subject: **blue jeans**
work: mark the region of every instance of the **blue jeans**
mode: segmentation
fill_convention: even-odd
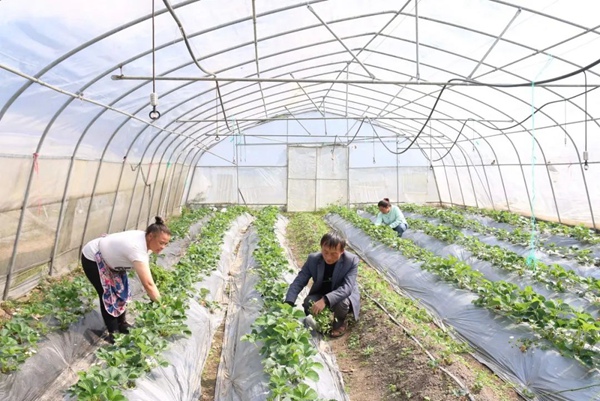
[[[408,227],[406,223],[401,223],[393,229],[397,232],[399,237],[402,237],[403,233]]]

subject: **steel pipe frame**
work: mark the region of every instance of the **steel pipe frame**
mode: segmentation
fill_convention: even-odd
[[[240,122],[268,122],[292,120],[308,121],[325,119],[330,120],[345,120],[351,118],[343,115],[344,116],[313,117],[294,117],[290,118],[279,116],[275,118],[263,119],[265,118],[236,118],[235,121]],[[368,117],[373,120],[407,120],[420,121],[427,120],[427,117],[381,117],[373,116],[375,117]],[[472,122],[476,120],[469,118],[436,118],[432,117],[429,121],[453,121],[460,122],[468,120]],[[204,122],[209,123],[217,122],[220,120],[212,119],[204,119],[182,120],[179,119],[175,122],[184,123]],[[483,122],[512,123],[514,120],[494,120],[484,119]],[[286,91],[279,93],[285,93]]]
[[[307,5],[308,10],[320,21],[321,25],[325,27],[334,37],[345,49],[352,57],[367,73],[371,79],[376,79],[375,75],[370,71],[366,67],[358,58],[350,48],[348,48],[341,38],[333,32],[331,28],[316,12],[308,3]]]
[[[488,190],[490,190],[490,194],[491,194],[491,190],[489,188],[489,180],[487,178],[487,171],[486,173],[484,169],[484,173],[486,177],[486,182],[488,182]],[[395,128],[396,127],[392,127],[390,128],[386,128],[389,129],[394,130]],[[448,126],[452,129],[456,129],[454,127]],[[495,153],[495,151],[491,147],[493,153]],[[487,142],[488,141],[484,139],[486,138],[481,138],[484,140]],[[483,163],[483,160],[481,158],[481,154],[480,156],[480,160],[481,159]]]
[[[120,29],[124,29],[124,27],[120,27],[119,31]],[[589,193],[588,195],[588,200],[589,198]],[[593,217],[593,212],[592,214],[592,219]],[[178,6],[182,6],[180,5],[182,4],[178,5]],[[585,182],[585,179],[584,180]]]
[[[476,71],[491,52],[504,35],[509,28],[521,12],[521,8],[518,8],[516,12],[509,22],[505,27],[501,33],[497,36],[494,42],[482,57],[478,63],[472,71],[468,76],[468,79],[472,79],[473,76]]]
[[[186,196],[185,200],[185,204],[188,204],[189,200],[189,195],[191,191],[193,184],[196,171],[199,167],[196,165],[191,165],[193,169],[191,179],[190,177],[189,187],[188,187]],[[197,164],[203,155],[205,153],[199,152],[199,156],[197,160],[196,159],[196,164]]]
[[[74,55],[101,40],[117,33],[125,29],[150,19],[153,14],[148,14],[96,37],[93,39],[84,43],[51,63],[38,72],[33,78],[38,79],[57,65]],[[10,282],[18,248],[18,243],[19,239],[27,203],[31,182],[31,177],[29,178],[24,198],[23,205],[18,225],[10,263],[3,295],[3,299],[7,298],[10,286]],[[33,84],[34,80],[29,79],[28,82],[24,83],[11,97],[6,103],[0,111],[0,121],[6,112],[18,97],[28,88]],[[186,0],[174,6],[175,9],[182,7],[200,0]],[[271,11],[263,14],[266,15],[273,13],[295,8],[301,6],[301,4]],[[37,148],[41,148],[44,139],[40,137]],[[166,9],[156,13],[158,15],[168,12]],[[317,3],[325,0],[313,0],[312,3]],[[33,172],[35,163],[32,163],[31,171]],[[223,25],[223,27],[229,26],[231,23]],[[88,86],[94,82],[91,80]],[[58,229],[56,235],[60,235]],[[219,29],[218,26],[212,29]],[[244,19],[236,22],[242,22]],[[87,219],[85,224],[87,227]],[[57,238],[54,242],[58,242]],[[37,150],[36,153],[41,153]]]
[[[169,204],[172,198],[174,204],[177,198],[177,194],[184,184],[185,183],[181,183],[181,177],[187,177],[187,171],[185,176],[183,174],[183,170],[185,166],[185,161],[193,151],[199,152],[198,149],[191,148],[184,160],[180,165],[181,166],[180,171],[178,175],[174,171],[169,186],[167,190],[168,198],[166,194],[165,211],[165,215],[169,214],[169,209],[173,214],[175,205],[171,205],[171,209],[169,208]],[[173,189],[173,181],[175,180],[175,176],[177,176],[180,182],[179,184],[175,186],[175,189]],[[188,173],[191,166],[192,165],[188,164]],[[176,162],[175,166],[178,164]],[[170,192],[173,191],[173,193]]]
[[[161,191],[159,195],[157,210],[158,216],[166,216],[161,209],[161,202],[167,179],[166,177],[168,174],[169,163],[172,168],[171,169],[171,176],[165,197],[166,198],[164,203],[166,204],[169,196],[170,192],[171,185],[174,179],[175,169],[176,171],[178,161],[184,152],[183,150],[178,153],[175,163],[171,164],[169,160],[167,163],[167,168],[165,174],[165,178],[161,187]],[[188,151],[188,155],[195,149],[190,147]],[[187,154],[185,159],[187,158]]]
[[[257,77],[261,78],[260,77],[259,59],[258,52],[257,25],[256,8],[255,1],[256,0],[252,0],[252,17],[253,25],[254,47],[255,55],[256,73]],[[262,85],[260,82],[258,84],[261,95],[264,101],[264,95]],[[266,104],[263,104],[264,107],[265,117],[268,116],[267,107],[266,109]],[[223,108],[223,104],[221,102],[222,106]]]
[[[407,2],[400,8],[398,12],[394,14],[390,20],[366,43],[357,53],[358,57],[364,50],[366,48],[387,28],[408,5],[412,0],[407,0]],[[345,70],[346,74],[346,79],[348,79],[348,69],[352,62],[347,62],[345,68],[336,76],[336,82]],[[328,96],[330,91],[334,84],[332,84],[329,89],[325,94],[324,99]],[[348,89],[348,87],[345,88]]]
[[[508,208],[511,208],[509,207],[511,206],[507,205]],[[484,172],[485,174],[485,169]],[[486,175],[487,175],[487,174],[486,173]]]
[[[174,137],[172,140],[164,149],[160,159],[158,162],[158,166],[154,182],[158,184],[160,172],[161,168],[163,164],[163,160],[166,153],[172,143],[178,139]],[[152,206],[154,203],[154,198],[157,189],[155,184],[154,189],[149,188],[150,191],[149,194],[148,217],[146,221],[149,221],[152,214]],[[156,147],[152,156],[151,161],[153,162],[162,144],[167,138],[166,136]],[[173,151],[172,154],[178,151],[179,146],[186,141],[182,141]],[[139,217],[143,208],[141,206],[138,216],[138,226],[139,224]],[[166,178],[167,169],[165,169],[165,175],[163,178],[163,183]],[[185,151],[186,147],[185,147],[180,151]]]
[[[462,150],[459,145],[459,148],[463,154],[463,156],[465,160],[469,159],[463,150]],[[473,189],[474,199],[476,199],[474,185],[472,180],[471,178],[471,182]],[[462,195],[462,183],[460,182],[460,178],[459,179],[459,188]],[[454,161],[454,156],[451,154],[449,154],[452,160]],[[489,187],[489,180],[488,182],[488,189],[490,192],[490,197],[491,195],[491,190]],[[457,175],[457,177],[460,177],[458,174],[458,170],[455,168]],[[445,163],[443,160],[442,162],[445,169]],[[420,148],[420,144],[416,143],[419,148]],[[480,159],[483,163],[483,161],[480,154]],[[438,138],[436,138],[436,142],[439,142]],[[455,129],[453,127],[449,126],[451,129]],[[436,153],[440,154],[436,149]],[[464,194],[463,196],[463,201],[464,199]],[[479,153],[479,150],[476,151]],[[470,171],[469,169],[469,173],[470,175]],[[485,140],[484,138],[481,139]],[[454,164],[456,164],[455,161]],[[492,151],[495,153],[493,150]]]
[[[3,295],[3,299],[7,298],[11,283],[12,273],[16,259],[19,241],[30,192],[33,174],[36,167],[36,161],[34,157],[26,187],[19,220],[14,244]],[[93,104],[102,107],[104,111],[110,110],[137,120],[144,122],[149,126],[157,127],[151,123],[147,123],[136,116],[92,100],[85,98],[81,96],[55,87],[27,74],[21,73],[5,66],[0,65],[0,67],[8,71],[16,74],[31,81],[47,87],[60,93],[68,96],[73,99],[76,98]],[[49,123],[49,125],[41,136],[37,146],[34,155],[39,153],[50,127],[56,119],[54,117]],[[58,240],[58,230],[55,239],[55,247]],[[64,210],[64,201],[61,204],[61,211]],[[75,157],[71,156],[71,165]],[[59,215],[59,224],[61,223],[61,219]],[[56,253],[53,247],[52,253]]]
[[[559,210],[556,204],[557,213],[559,213]],[[560,221],[560,217],[559,215],[559,219]]]
[[[486,182],[487,180],[487,171],[486,173],[484,169],[484,173],[486,174]],[[492,147],[492,152],[496,153],[495,152]],[[481,160],[481,155],[480,158]],[[392,129],[394,129],[393,127]],[[482,161],[483,163],[483,160]],[[502,180],[502,177],[501,178]],[[490,192],[491,194],[491,191]]]
[[[86,223],[84,227],[84,231],[83,236],[85,239],[85,236],[87,228],[87,221],[89,218],[90,211],[91,209],[88,209],[88,215],[87,213]],[[138,85],[137,87],[133,89],[129,92],[127,93],[130,93],[140,88],[143,84],[142,85]],[[135,183],[134,185],[134,189],[131,201],[133,201],[134,196],[135,192]],[[131,207],[131,203],[130,202],[130,207],[128,212],[128,216],[129,216],[130,211]],[[98,170],[96,177],[97,180],[99,176],[99,172]],[[92,193],[92,199],[93,201],[93,196],[95,192],[95,189],[94,190]],[[111,141],[112,139],[116,133],[116,130],[114,134],[113,132],[113,136],[111,136]],[[119,100],[126,96],[127,95],[123,95]],[[127,218],[126,221],[126,226],[128,221],[128,217],[127,216]],[[141,135],[141,131],[136,138],[136,140],[138,136]],[[171,92],[175,91],[175,89],[174,89],[169,92]],[[109,142],[106,147],[110,144],[110,140]],[[136,184],[137,182],[137,175],[136,177]],[[138,222],[139,220],[139,213],[138,215]],[[150,146],[151,142],[147,145]],[[136,141],[132,142],[132,147],[133,145],[133,143]],[[143,198],[142,200],[142,206],[143,204]],[[100,116],[98,115],[96,118],[97,118]],[[159,171],[160,169],[160,164],[159,166]],[[90,204],[90,208],[91,208],[91,202]],[[149,206],[151,209],[151,204]],[[117,194],[115,196],[118,194],[118,191]],[[100,79],[99,77],[98,79]],[[95,188],[95,186],[93,187]],[[139,113],[139,110],[138,111]],[[136,113],[137,115],[137,112]],[[164,154],[163,155],[164,157]],[[162,157],[161,158],[162,160]],[[100,166],[101,168],[101,165]],[[121,175],[122,177],[122,174]],[[145,191],[144,192],[145,194]],[[149,211],[150,213],[150,210]]]
[[[310,83],[323,84],[357,84],[380,85],[396,85],[429,86],[476,87],[500,87],[503,83],[486,83],[474,81],[458,82],[430,81],[421,81],[417,82],[402,80],[379,80],[357,79],[351,80],[319,79],[301,78],[297,79],[289,78],[263,78],[241,77],[211,77],[207,76],[199,77],[188,76],[166,77],[157,77],[154,78],[158,81],[174,81],[197,82],[240,82],[263,83],[301,83],[306,84]],[[118,81],[125,81],[129,80],[140,81],[147,81],[153,79],[148,76],[111,75],[111,79]],[[549,83],[545,84],[536,85],[536,87],[543,88],[566,88],[585,87],[585,85],[577,84],[555,84]],[[600,82],[593,84],[588,84],[587,87],[600,87]],[[340,71],[331,71],[334,73]]]
[[[549,170],[547,169],[548,176],[550,185],[552,192],[558,219],[561,223],[560,210],[557,203],[555,194]],[[592,221],[595,227],[595,224],[591,202],[589,198],[589,192],[587,188],[587,181],[586,183],[583,167],[580,166],[586,191],[586,193],[588,196],[588,203],[590,208],[590,212],[592,217]],[[550,119],[556,122],[555,126],[560,127],[570,139],[576,151],[576,153],[580,161],[579,152],[575,143],[571,137],[565,129],[552,118]],[[536,143],[542,154],[545,160],[546,158],[542,148],[537,139],[535,139]],[[529,197],[529,191],[527,186],[527,182],[525,178],[523,167],[521,167],[523,177],[525,184],[526,189]],[[513,143],[513,147],[515,151],[520,161],[520,157],[516,148]],[[518,100],[524,101],[514,96],[507,93],[505,94]],[[511,143],[512,145],[512,140],[506,135],[504,135]],[[490,105],[486,106],[491,107],[496,111],[500,112],[500,110],[494,108]],[[411,103],[415,102],[421,99],[417,99],[410,102]],[[529,130],[525,129],[530,135],[532,134]],[[507,207],[510,212],[510,207],[507,202]],[[397,109],[406,106],[404,105],[398,107]],[[545,115],[550,118],[544,111]],[[462,94],[460,95],[467,96]]]

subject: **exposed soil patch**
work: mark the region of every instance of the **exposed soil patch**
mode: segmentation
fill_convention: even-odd
[[[362,262],[359,267],[359,283],[363,288],[361,292],[361,316],[358,322],[351,321],[347,335],[336,339],[328,339],[342,373],[347,393],[352,401],[420,400],[425,401],[468,400],[467,390],[475,401],[515,401],[521,399],[513,389],[511,384],[503,382],[488,369],[466,353],[467,347],[450,339],[443,331],[428,320],[428,315],[411,301],[396,293],[390,285],[370,267]],[[288,235],[290,247],[298,265],[302,267],[306,253],[318,250],[318,243],[311,245],[323,232],[323,226],[305,216],[301,216],[300,229],[289,226],[295,231]],[[405,333],[404,329],[393,322],[365,293],[384,305],[399,323],[417,338],[434,357],[433,361],[421,347]],[[444,368],[462,382],[463,388],[439,368]]]
[[[210,351],[203,370],[201,379],[202,387],[202,394],[200,401],[214,401],[217,376],[218,369],[221,355],[225,321],[224,319],[223,322],[217,330],[214,335]]]
[[[359,322],[352,324],[348,333],[342,338],[329,340],[343,375],[350,398],[354,401],[389,400],[469,400],[465,394],[467,389],[475,400],[520,400],[511,385],[503,382],[468,354],[443,352],[443,346],[428,346],[426,339],[418,338],[435,357],[435,361],[429,358],[421,347],[407,335],[401,327],[393,323],[387,314],[365,296],[361,298],[363,307]],[[442,366],[460,380],[465,387],[462,387],[438,367]],[[407,321],[399,321],[402,325],[414,333],[418,331]],[[364,277],[359,277],[359,283],[367,281]],[[383,294],[369,293],[376,298]],[[440,330],[431,324],[430,330]],[[361,269],[369,269],[366,265],[361,264]]]

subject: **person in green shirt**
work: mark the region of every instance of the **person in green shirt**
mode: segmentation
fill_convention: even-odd
[[[396,206],[391,204],[389,198],[385,198],[378,203],[379,212],[376,217],[375,225],[385,224],[397,232],[398,236],[401,237],[403,233],[408,227],[407,222],[403,214],[400,209]]]

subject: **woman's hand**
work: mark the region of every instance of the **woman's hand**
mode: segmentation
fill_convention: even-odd
[[[150,270],[149,265],[142,262],[136,261],[132,264],[142,284],[148,295],[152,301],[156,301],[160,300],[160,293],[153,280]]]

